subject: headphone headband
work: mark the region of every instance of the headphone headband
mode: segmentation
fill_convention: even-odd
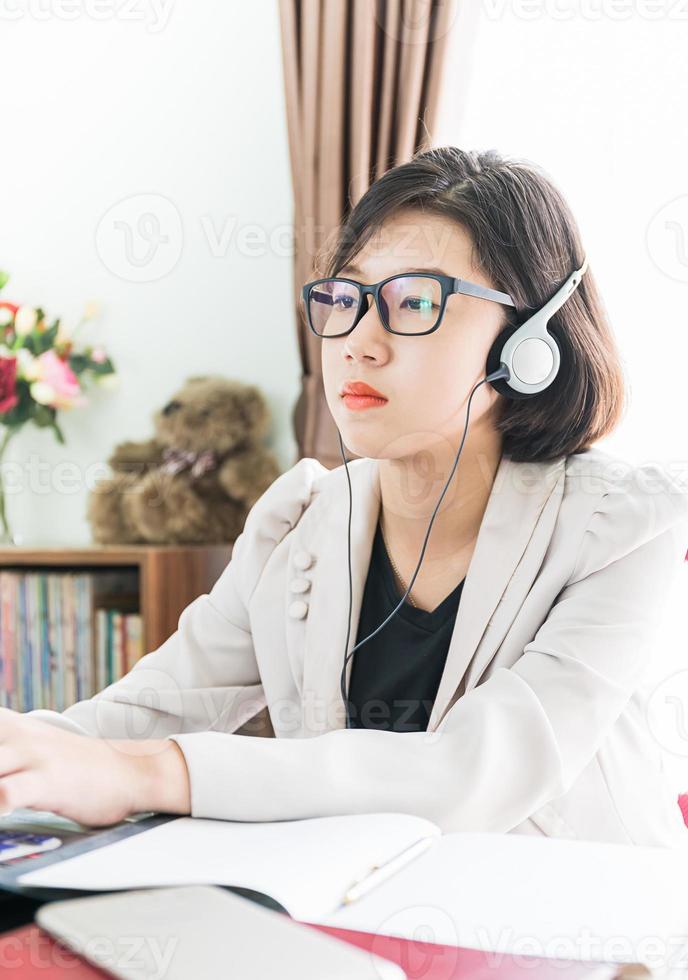
[[[578,286],[587,267],[588,261],[586,256],[581,267],[573,272],[550,300],[522,326],[525,326],[531,319],[540,318],[544,318],[545,324],[561,307]]]

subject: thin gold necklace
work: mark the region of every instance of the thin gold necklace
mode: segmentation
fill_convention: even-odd
[[[380,529],[387,554],[395,574],[402,588],[402,592],[405,593],[407,588],[402,577],[401,576],[393,559],[386,540],[382,526],[382,522],[380,522]],[[415,608],[418,608],[416,603],[413,598],[411,592],[409,592],[407,597]]]

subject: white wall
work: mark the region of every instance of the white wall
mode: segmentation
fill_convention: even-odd
[[[604,443],[604,449],[633,461],[659,460],[688,479],[688,452],[684,373],[688,358],[686,295],[688,274],[688,132],[684,123],[688,92],[688,11],[684,4],[618,0],[478,0],[463,9],[451,32],[449,64],[436,141],[469,149],[495,148],[507,154],[527,158],[544,167],[566,196],[578,220],[589,257],[618,338],[630,380],[632,403],[623,424]],[[652,7],[672,12],[653,20],[648,15]],[[613,13],[626,9],[628,18]]]
[[[13,274],[2,298],[35,304],[75,322],[86,300],[99,300],[103,313],[86,335],[104,342],[122,375],[116,392],[98,391],[88,407],[61,415],[68,446],[60,447],[49,433],[27,426],[9,454],[9,506],[11,521],[27,542],[82,544],[91,536],[84,516],[89,484],[104,470],[101,464],[117,441],[151,436],[151,415],[190,374],[216,372],[261,385],[273,412],[272,440],[284,470],[296,460],[291,414],[299,388],[299,365],[292,310],[291,243],[292,206],[277,4],[136,0],[125,15],[119,2],[68,4],[60,0],[19,0],[0,4],[3,92],[0,197],[0,266]],[[148,212],[158,217],[160,234],[170,239],[151,248],[136,223]],[[124,230],[113,222],[129,223],[133,236],[127,254]],[[74,20],[65,15],[74,5],[82,10]]]
[[[659,462],[688,484],[688,439],[685,372],[688,365],[688,131],[684,122],[688,98],[688,10],[683,3],[628,0],[471,0],[452,27],[446,88],[436,142],[478,149],[494,148],[511,155],[529,158],[544,167],[567,197],[575,214],[622,352],[631,389],[631,404],[622,425],[599,446],[629,462]],[[688,617],[688,568],[686,564],[668,605],[653,664],[658,683],[650,702],[649,721],[680,789],[688,791]]]

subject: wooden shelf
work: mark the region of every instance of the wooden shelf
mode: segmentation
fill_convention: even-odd
[[[233,545],[213,546],[90,546],[71,549],[60,548],[0,547],[0,569],[11,569],[40,571],[41,569],[83,571],[90,567],[101,569],[123,567],[132,567],[138,571],[139,610],[143,620],[145,652],[155,650],[177,629],[178,619],[184,608],[199,595],[209,592],[230,560]]]

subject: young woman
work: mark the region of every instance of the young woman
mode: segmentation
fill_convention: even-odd
[[[145,810],[254,821],[376,811],[405,811],[433,818],[443,829],[527,833],[657,845],[684,845],[688,832],[663,770],[661,750],[647,727],[644,708],[658,654],[653,642],[667,591],[686,549],[687,495],[657,466],[630,467],[592,446],[618,423],[625,398],[619,357],[571,211],[547,177],[530,163],[448,147],[425,152],[381,177],[355,207],[317,280],[304,289],[310,326],[321,338],[325,394],[344,446],[358,458],[332,470],[307,457],[278,478],[253,507],[226,569],[212,590],[185,608],[176,633],[108,689],[59,713],[40,709],[22,715],[3,709],[0,721],[0,807],[50,809],[86,823],[103,824]],[[508,339],[569,282],[564,299],[534,343],[509,354]],[[541,382],[526,380],[532,365]]]

